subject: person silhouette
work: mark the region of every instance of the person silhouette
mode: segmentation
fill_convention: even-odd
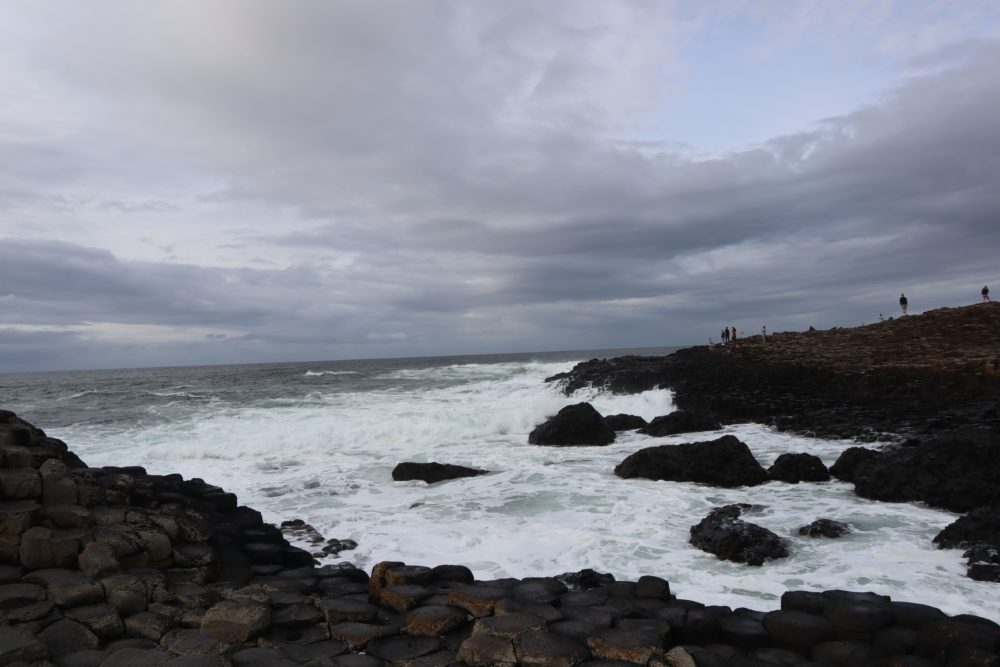
[[[903,316],[907,315],[908,301],[904,293],[900,295],[899,303]]]
[[[982,299],[983,302],[988,302],[990,301],[989,294],[989,290],[988,286],[984,286],[981,291]]]

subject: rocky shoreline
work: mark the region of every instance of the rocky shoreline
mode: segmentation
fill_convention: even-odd
[[[779,610],[767,612],[706,605],[677,596],[665,579],[649,575],[628,583],[589,570],[553,577],[479,581],[461,564],[429,567],[384,561],[367,572],[348,565],[318,567],[311,553],[290,545],[285,534],[222,488],[176,475],[149,475],[141,467],[88,468],[66,445],[9,412],[0,411],[0,665],[127,666],[275,665],[350,666],[628,665],[715,666],[827,664],[1000,665],[1000,625],[968,614],[950,616],[927,605],[864,592],[785,592]],[[679,406],[727,423],[751,419],[824,435],[854,435],[872,441],[912,440],[887,452],[856,451],[830,470],[835,476],[897,493],[940,493],[937,479],[922,487],[930,472],[945,471],[954,485],[947,497],[975,497],[969,513],[938,536],[942,546],[959,547],[997,530],[989,468],[981,464],[995,449],[998,391],[996,350],[960,344],[1000,330],[1000,308],[986,303],[979,311],[964,309],[872,325],[876,335],[856,330],[775,335],[770,341],[712,350],[694,347],[666,358],[631,358],[588,362],[557,378],[569,390],[592,382],[616,391],[640,391],[659,385],[674,388]],[[895,338],[924,351],[918,331],[950,331],[951,348],[938,341],[937,360],[918,354],[908,366],[879,360],[870,348]],[[969,466],[945,467],[969,426],[981,432],[967,453],[984,475],[981,485],[963,484]],[[737,523],[741,509],[724,509],[713,520]],[[455,471],[400,469],[400,478]],[[885,475],[902,469],[907,484],[887,484]],[[284,530],[309,534],[309,526],[293,521]],[[352,545],[330,541],[325,549],[348,549]],[[676,423],[655,424],[656,433]],[[833,530],[826,524],[803,529]]]

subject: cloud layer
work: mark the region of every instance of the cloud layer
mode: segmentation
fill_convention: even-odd
[[[768,14],[756,3],[718,3],[705,9],[664,3],[296,3],[294,12],[279,3],[249,1],[208,3],[29,3],[0,9],[0,35],[9,52],[0,79],[13,98],[0,117],[0,370],[13,370],[663,345],[702,342],[728,322],[750,330],[852,325],[890,313],[900,290],[908,293],[913,310],[969,302],[997,273],[1000,201],[1000,86],[996,10],[971,2],[952,12],[921,4],[919,29],[901,19],[894,4],[839,3],[837,12]],[[870,71],[885,71],[878,93],[836,88],[850,103],[807,124],[795,116],[797,101],[849,77],[815,54],[842,40],[864,41]],[[727,117],[717,134],[730,136],[770,109],[781,132],[766,141],[699,147],[703,118],[683,111],[699,104],[707,117]],[[698,76],[725,57],[734,74],[746,69],[762,82],[722,78],[706,93]],[[750,85],[737,107],[718,108]]]

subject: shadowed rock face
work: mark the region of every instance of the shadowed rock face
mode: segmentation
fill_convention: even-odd
[[[771,559],[787,557],[788,552],[783,542],[775,533],[762,527],[739,519],[744,508],[739,505],[730,505],[713,510],[705,519],[690,529],[690,542],[693,546],[713,554],[721,559],[758,566]]]
[[[947,526],[934,537],[933,542],[938,548],[947,549],[967,548],[977,544],[989,544],[1000,545],[1000,506],[985,506],[973,510]]]
[[[584,402],[562,408],[558,413],[535,428],[529,435],[528,442],[532,444],[555,446],[582,446],[607,445],[614,441],[615,433],[591,404]]]
[[[428,483],[435,483],[454,479],[488,474],[489,471],[451,464],[443,464],[435,462],[424,463],[404,462],[397,465],[391,473],[394,481],[422,480]]]
[[[648,424],[645,419],[639,416],[627,414],[617,414],[604,417],[605,422],[613,431],[634,430],[644,427]]]
[[[767,471],[771,479],[790,483],[809,482],[822,482],[829,481],[830,474],[826,467],[817,456],[805,453],[786,453],[779,456]]]
[[[713,441],[668,445],[646,448],[632,454],[615,468],[615,474],[624,478],[643,478],[659,480],[700,483],[724,487],[752,486],[767,482],[767,473],[754,458],[748,447],[734,436],[728,435]]]

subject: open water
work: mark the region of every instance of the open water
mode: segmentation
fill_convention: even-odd
[[[627,431],[608,447],[551,448],[528,445],[528,432],[566,404],[588,400],[603,414],[630,413],[649,419],[673,411],[670,391],[656,390],[625,397],[585,389],[568,398],[544,379],[582,360],[631,352],[664,354],[662,349],[98,371],[0,375],[0,404],[65,441],[90,465],[143,465],[152,473],[177,472],[222,486],[274,522],[301,517],[328,538],[354,539],[359,547],[326,562],[348,560],[365,569],[384,559],[427,565],[458,563],[469,566],[479,578],[548,575],[591,568],[628,580],[651,573],[668,579],[675,594],[708,603],[774,610],[785,590],[869,590],[942,608],[949,613],[973,613],[1000,621],[998,585],[967,580],[960,550],[935,550],[930,539],[958,515],[916,504],[876,503],[857,497],[849,485],[835,481],[819,484],[771,483],[754,488],[720,489],[692,484],[618,479],[612,469],[631,452],[653,445],[713,439],[729,432],[745,442],[765,468],[783,452],[812,452],[829,465],[853,442],[809,439],[750,424],[729,426],[719,431],[658,439]],[[737,502],[760,504],[765,509],[747,518],[776,532],[790,542],[792,556],[757,568],[721,561],[688,545],[689,528],[716,506]],[[420,482],[392,482],[390,471],[401,461],[435,461],[488,469],[492,474],[430,485]],[[798,537],[797,528],[823,517],[848,523],[854,532],[836,541]]]

